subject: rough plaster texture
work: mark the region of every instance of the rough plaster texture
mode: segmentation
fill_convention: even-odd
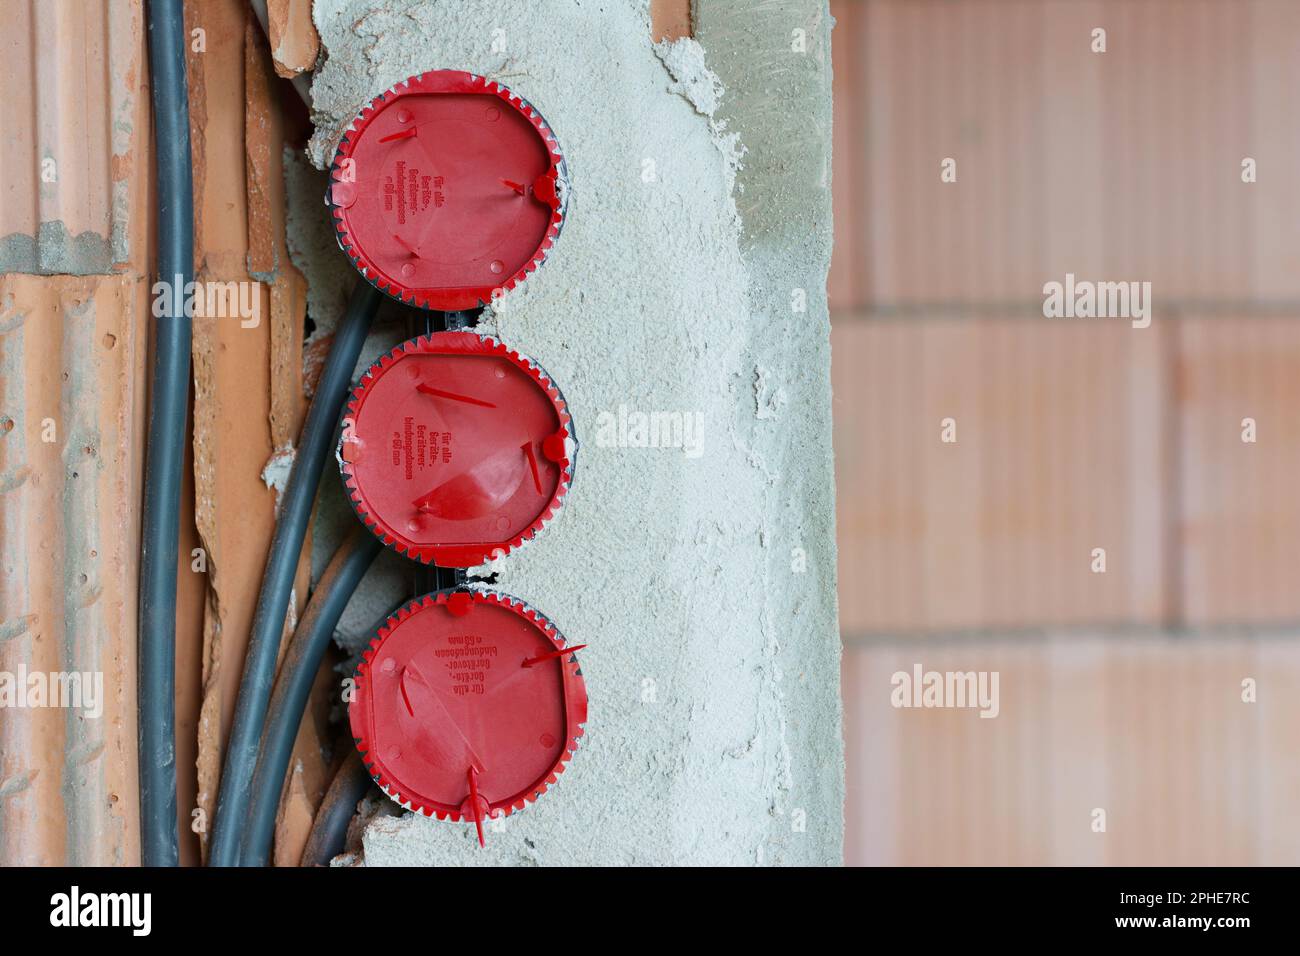
[[[724,4],[754,32],[739,35],[696,11],[701,41],[651,47],[646,3],[530,0],[503,6],[493,0],[316,0],[315,18],[326,60],[315,78],[313,161],[324,165],[343,128],[366,100],[412,73],[455,66],[500,79],[536,105],[555,129],[567,156],[573,192],[563,235],[545,267],[504,300],[481,324],[542,363],[565,389],[582,446],[570,501],[541,538],[495,565],[500,587],[545,611],[582,652],[592,711],[582,744],[558,784],[540,802],[492,827],[486,851],[473,845],[472,828],[410,815],[376,817],[364,833],[365,864],[820,864],[841,860],[843,778],[835,598],[828,330],[824,288],[829,251],[829,19],[823,2],[764,3],[751,12]],[[698,457],[677,448],[625,447],[610,422],[621,411],[699,415],[702,441]],[[401,594],[411,570],[388,556],[377,563],[340,630],[355,641]],[[767,98],[730,98],[705,62],[731,84],[761,83]],[[367,357],[400,336],[399,323],[379,324]],[[336,519],[317,524],[322,553],[339,540]],[[808,29],[811,55],[790,53],[792,27]],[[339,516],[341,490],[325,487],[321,514]],[[797,289],[805,290],[806,312],[792,311]],[[750,147],[737,178],[740,143]]]

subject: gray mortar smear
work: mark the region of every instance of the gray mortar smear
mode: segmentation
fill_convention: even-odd
[[[339,247],[324,201],[328,178],[325,172],[314,167],[299,149],[285,149],[283,155],[287,200],[286,243],[290,258],[307,280],[307,313],[317,325],[312,340],[331,333],[345,309],[351,291],[357,279],[357,274],[350,261]]]
[[[564,231],[545,265],[483,318],[482,327],[540,362],[565,390],[581,445],[574,485],[562,512],[533,543],[495,563],[500,589],[536,606],[578,644],[591,701],[586,733],[558,783],[534,805],[490,826],[485,851],[475,844],[472,827],[406,813],[373,819],[363,835],[365,865],[616,864],[832,864],[841,861],[843,788],[830,419],[828,319],[824,291],[830,244],[830,64],[825,0],[722,6],[754,32],[733,36],[697,11],[699,43],[651,44],[646,0],[455,0],[316,0],[313,13],[327,57],[312,86],[317,133],[308,151],[316,166],[325,166],[342,131],[366,101],[409,75],[435,68],[461,68],[501,80],[538,107],[555,131],[567,158],[572,190]],[[598,420],[628,411],[696,414],[703,422],[702,454],[693,458],[674,448],[606,447]],[[379,559],[340,627],[340,638],[355,649],[410,585],[411,567],[389,554]],[[352,521],[337,481],[322,490],[316,571]],[[337,267],[338,256],[311,243],[305,268],[310,280]],[[704,64],[707,57],[729,83],[751,84],[768,98],[733,98]],[[364,361],[401,338],[400,323],[379,324]],[[791,28],[808,30],[808,54],[790,53]],[[293,201],[323,217],[318,193]],[[791,312],[794,289],[806,290],[807,312]]]
[[[0,238],[0,273],[24,273],[42,275],[86,275],[111,273],[117,252],[116,243],[93,231],[86,231],[75,235],[69,234],[63,222],[55,220],[40,223],[36,237],[23,233],[13,233]]]

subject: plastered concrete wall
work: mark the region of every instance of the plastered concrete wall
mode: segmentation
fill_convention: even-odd
[[[562,385],[582,443],[573,490],[562,513],[533,544],[497,563],[498,586],[546,612],[581,652],[592,707],[584,739],[558,784],[537,803],[491,828],[486,851],[475,846],[471,828],[411,815],[376,817],[364,833],[365,864],[822,864],[841,860],[843,776],[835,589],[828,327],[824,290],[830,243],[830,24],[824,2],[697,4],[695,41],[652,46],[645,0],[580,3],[576,0],[317,0],[314,15],[326,58],[312,85],[318,132],[310,151],[317,166],[326,164],[339,135],[363,102],[409,75],[433,68],[463,68],[503,81],[543,111],[568,159],[573,194],[563,232],[546,266],[483,318],[483,326],[541,363]],[[410,571],[390,560],[376,565],[342,631],[386,608]],[[635,414],[680,414],[696,425],[689,447],[635,447]],[[307,278],[326,267],[306,261]]]

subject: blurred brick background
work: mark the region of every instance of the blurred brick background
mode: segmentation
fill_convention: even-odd
[[[834,12],[836,250],[831,275],[845,730],[849,769],[846,858],[849,863],[1296,864],[1300,852],[1300,495],[1300,142],[1300,126],[1290,105],[1300,84],[1300,5],[1280,0],[1160,0],[1067,3],[1050,0],[838,0]],[[981,721],[973,711],[893,709],[889,675],[917,663],[934,670],[1000,670],[1001,716]],[[1117,319],[1044,319],[1042,286],[1069,273],[1083,281],[1151,281],[1155,320],[1144,330]],[[1091,573],[1092,548],[1106,548],[1107,573]],[[957,160],[957,183],[940,182],[940,161]],[[940,421],[955,418],[958,442],[940,442]],[[1107,809],[1107,833],[1091,832],[1091,810]],[[1241,702],[1243,679],[1258,681],[1258,703]],[[1258,182],[1241,182],[1243,158],[1257,161]],[[1258,442],[1240,440],[1245,417],[1256,419]],[[1091,52],[1095,27],[1106,29],[1106,53]]]

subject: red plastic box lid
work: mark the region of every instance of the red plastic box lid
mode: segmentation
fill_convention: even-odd
[[[445,311],[471,309],[491,301],[494,291],[511,289],[542,263],[562,224],[565,186],[562,154],[549,127],[531,105],[496,82],[466,72],[443,70],[409,78],[368,103],[345,134],[332,164],[328,202],[341,247],[376,288],[408,304]]]
[[[491,337],[465,331],[436,333],[403,343],[372,366],[355,389],[344,418],[338,458],[356,513],[388,546],[419,561],[445,567],[471,567],[499,557],[536,535],[561,505],[571,483],[575,449],[567,407],[557,387],[538,366]]]
[[[483,820],[522,809],[553,785],[575,749],[587,718],[587,693],[575,651],[544,616],[516,599],[490,590],[433,593],[410,603],[388,619],[359,664],[349,716],[355,742],[371,775],[394,800],[429,817],[478,823],[481,842]]]

